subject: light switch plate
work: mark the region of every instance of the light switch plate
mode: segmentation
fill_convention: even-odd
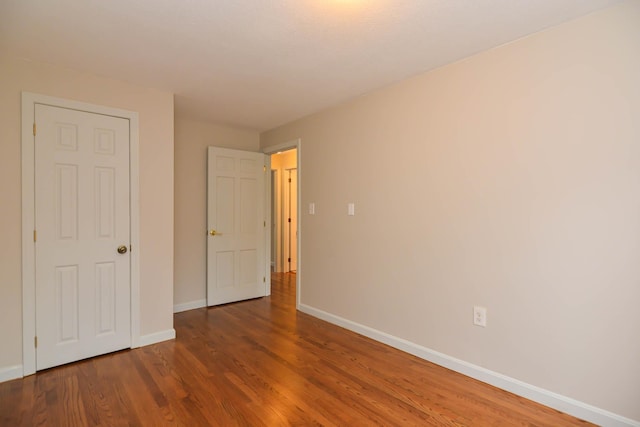
[[[355,214],[355,204],[353,203],[349,203],[348,206],[348,215],[350,216],[354,216]]]

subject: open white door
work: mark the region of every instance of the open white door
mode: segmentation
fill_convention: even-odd
[[[207,227],[207,304],[211,306],[253,298],[266,296],[266,232],[265,197],[266,155],[259,153],[213,147],[208,147]]]

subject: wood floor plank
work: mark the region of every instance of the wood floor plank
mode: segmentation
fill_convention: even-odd
[[[586,426],[590,424],[415,357],[295,310],[295,274],[273,274],[271,297],[210,308],[192,310],[175,315],[176,340],[132,350],[123,351],[39,372],[33,376],[0,384],[0,426],[375,426]]]

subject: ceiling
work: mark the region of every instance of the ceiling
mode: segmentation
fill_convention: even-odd
[[[619,0],[102,0],[0,0],[0,51],[11,55],[59,65],[174,93],[176,115],[263,131],[288,122],[392,83],[613,4]]]

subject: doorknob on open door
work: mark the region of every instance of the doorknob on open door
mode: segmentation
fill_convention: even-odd
[[[122,245],[117,248],[117,252],[120,254],[125,254],[127,251],[127,247],[124,245]]]
[[[210,230],[209,231],[209,235],[214,236],[221,234],[216,231],[217,230],[212,229]]]

